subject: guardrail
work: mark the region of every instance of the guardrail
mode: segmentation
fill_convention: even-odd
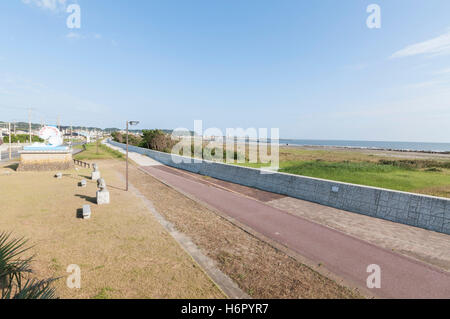
[[[11,159],[10,156],[9,149],[5,149],[4,151],[0,151],[0,162],[6,162],[10,160],[15,160],[19,159],[20,156],[19,151],[22,150],[22,147],[15,147],[11,149]]]

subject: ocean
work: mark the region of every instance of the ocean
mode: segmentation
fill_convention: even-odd
[[[316,146],[325,146],[348,147],[354,148],[377,149],[391,150],[414,151],[441,152],[450,152],[450,143],[439,143],[417,142],[399,142],[377,141],[363,141],[341,140],[314,140],[292,139],[280,139],[278,144],[283,145]]]

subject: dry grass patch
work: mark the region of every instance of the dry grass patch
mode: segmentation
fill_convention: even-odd
[[[0,229],[4,231],[12,231],[14,236],[30,238],[30,243],[36,246],[31,250],[37,257],[32,265],[39,278],[63,277],[55,284],[58,296],[65,298],[224,298],[223,294],[217,287],[153,217],[140,199],[130,192],[123,192],[124,184],[117,179],[117,173],[110,168],[109,162],[99,162],[101,172],[107,183],[111,194],[111,204],[104,206],[94,205],[96,188],[96,183],[88,181],[88,188],[78,188],[78,182],[90,174],[90,170],[68,171],[59,181],[53,177],[54,173],[16,172],[10,168],[0,168]],[[66,269],[69,264],[78,264],[81,268],[81,289],[68,289],[65,282],[68,275]],[[91,204],[92,216],[90,220],[77,219],[77,212],[84,204]]]
[[[188,235],[201,249],[204,253],[216,261],[218,268],[231,277],[246,293],[256,298],[359,298],[359,294],[325,277],[262,241],[247,233],[203,206],[179,193],[133,166],[130,169],[130,182],[154,204],[156,209],[180,231]]]
[[[429,195],[434,196],[445,197],[450,198],[450,185],[445,185],[441,186],[437,186],[419,189],[417,189],[413,192]],[[449,179],[450,181],[450,177],[449,175]]]

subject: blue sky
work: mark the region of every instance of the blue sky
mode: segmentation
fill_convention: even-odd
[[[33,121],[54,124],[59,115],[62,124],[107,127],[123,127],[126,119],[141,120],[140,128],[193,128],[193,120],[203,120],[205,127],[231,128],[238,127],[279,127],[281,137],[294,138],[450,142],[450,0],[347,1],[321,0],[300,1],[232,0],[157,1],[49,0],[9,0],[0,2],[0,121],[27,120],[27,107],[33,107]],[[65,7],[73,3],[79,4],[81,9],[81,29],[67,29]],[[377,3],[381,9],[382,24],[380,30],[366,27],[367,5]]]

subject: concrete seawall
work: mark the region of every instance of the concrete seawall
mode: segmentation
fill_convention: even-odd
[[[189,158],[132,146],[128,146],[130,151],[146,155],[166,165],[223,180],[301,199],[352,212],[400,223],[448,234],[450,234],[450,199],[415,194],[371,187],[338,182],[283,173],[263,174],[257,169],[243,167],[208,161],[193,160]],[[127,147],[123,144],[111,141],[112,145],[122,148]]]

